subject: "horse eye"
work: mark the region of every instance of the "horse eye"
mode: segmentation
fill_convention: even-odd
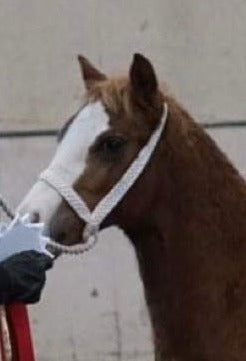
[[[113,137],[109,137],[104,140],[102,145],[104,150],[108,152],[115,153],[119,151],[125,143],[125,140],[119,137],[115,137],[111,136]]]

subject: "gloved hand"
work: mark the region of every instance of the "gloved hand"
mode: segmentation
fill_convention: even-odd
[[[34,251],[25,251],[12,256],[0,263],[0,304],[5,304],[14,302],[31,303],[35,303],[40,300],[41,292],[46,280],[46,271],[52,267],[53,263],[52,259],[45,254]]]

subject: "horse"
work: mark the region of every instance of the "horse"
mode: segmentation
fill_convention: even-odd
[[[57,169],[65,180],[85,202],[91,212],[123,175],[152,135],[163,117],[164,103],[169,106],[165,126],[158,143],[148,163],[135,183],[103,221],[100,228],[116,225],[124,231],[134,246],[151,321],[156,361],[246,361],[246,186],[245,181],[212,139],[166,88],[160,87],[154,68],[150,61],[141,54],[135,54],[127,77],[108,77],[81,55],[78,58],[82,75],[86,88],[83,104],[77,113],[68,120],[60,132],[58,149],[49,166]],[[72,245],[80,243],[85,224],[57,191],[46,183],[38,180],[20,206],[20,211],[31,213],[33,221],[44,221],[51,237],[61,244]]]

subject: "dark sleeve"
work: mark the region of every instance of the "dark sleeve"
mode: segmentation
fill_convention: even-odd
[[[3,269],[5,268],[1,266],[1,263],[0,265],[0,293],[3,292],[7,291],[11,286],[10,278],[8,273],[6,269]]]
[[[41,292],[44,286],[46,278],[46,271],[52,267],[53,263],[52,259],[48,256],[42,253],[39,253],[35,251],[25,251],[11,256],[0,263],[0,304],[12,303],[13,302],[34,303],[39,301],[41,294]]]
[[[7,270],[0,264],[0,304],[3,304],[7,298],[8,292],[11,292],[11,282],[9,274]]]

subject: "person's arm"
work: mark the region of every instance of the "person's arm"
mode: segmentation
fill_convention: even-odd
[[[0,263],[0,304],[5,304],[14,302],[31,303],[35,303],[40,300],[41,292],[46,280],[46,271],[51,268],[53,263],[51,258],[45,254],[34,251],[26,251],[21,253],[13,255]]]
[[[11,284],[9,275],[5,268],[0,265],[0,304],[3,304],[7,294],[9,289],[11,288]]]

